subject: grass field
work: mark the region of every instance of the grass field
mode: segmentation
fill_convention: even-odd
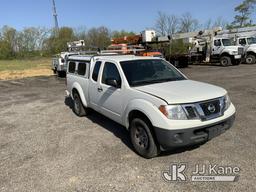
[[[18,59],[12,60],[0,60],[0,80],[13,79],[22,78],[26,77],[51,75],[52,74],[51,69],[51,58],[31,58],[33,59],[28,59],[16,60]]]
[[[49,68],[51,64],[51,58],[34,58],[32,59],[28,59],[20,60],[14,59],[16,60],[0,60],[0,71],[12,71],[23,70],[35,68]]]

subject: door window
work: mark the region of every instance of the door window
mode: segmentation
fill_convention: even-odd
[[[97,82],[100,68],[101,66],[101,61],[97,61],[95,64],[94,69],[92,75],[92,79]]]
[[[239,44],[242,45],[246,45],[246,41],[243,37],[243,39],[239,39]]]
[[[121,87],[121,78],[118,70],[115,64],[108,62],[106,62],[104,68],[102,76],[102,82],[103,84],[107,84],[108,86],[108,80],[116,80],[117,82],[117,87]]]
[[[214,46],[221,46],[221,42],[219,38],[218,40],[214,40]]]

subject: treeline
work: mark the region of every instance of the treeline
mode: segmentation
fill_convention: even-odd
[[[92,28],[88,30],[79,28],[80,29],[75,29],[67,27],[63,27],[56,31],[52,29],[43,28],[39,27],[38,28],[32,27],[23,29],[22,31],[18,31],[13,28],[8,26],[4,26],[0,31],[0,59],[6,59],[19,58],[39,56],[50,56],[61,52],[67,50],[67,42],[72,41],[83,39],[86,45],[90,47],[97,47],[102,49],[107,47],[111,42],[111,38],[134,34],[133,32],[121,31],[112,31],[106,27],[102,26],[97,28]]]
[[[79,28],[75,29],[67,27],[61,27],[58,31],[41,27],[32,27],[26,28],[20,31],[8,26],[5,26],[0,29],[0,59],[8,59],[41,56],[48,56],[65,51],[67,47],[66,42],[83,39],[88,47],[97,47],[102,49],[107,47],[111,42],[111,38],[134,34],[133,32],[121,31],[112,31],[108,28],[103,26],[101,27],[88,29],[84,28]],[[188,32],[197,30],[208,29],[220,26],[223,28],[232,28],[252,26],[254,25],[253,21],[251,17],[252,13],[255,12],[255,8],[256,0],[244,0],[241,4],[234,8],[236,14],[234,17],[234,21],[230,23],[226,22],[222,17],[219,17],[214,21],[210,19],[205,23],[202,24],[189,13],[186,13],[180,16],[172,15],[166,14],[168,13],[159,12],[155,22],[154,28],[158,33],[160,35],[170,35],[179,32]]]

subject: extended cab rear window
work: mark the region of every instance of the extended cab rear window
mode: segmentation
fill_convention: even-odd
[[[70,62],[69,65],[68,72],[71,73],[75,73],[76,63],[74,62]]]
[[[79,63],[78,66],[78,70],[77,71],[78,75],[84,76],[86,73],[87,63]]]

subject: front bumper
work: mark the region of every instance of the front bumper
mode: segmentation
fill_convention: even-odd
[[[198,127],[184,129],[174,130],[168,130],[155,127],[155,131],[157,139],[162,148],[165,150],[174,148],[187,146],[199,144],[206,142],[219,135],[223,133],[227,130],[233,125],[235,118],[235,114],[230,117],[224,120],[210,125]]]
[[[240,55],[235,55],[234,58],[237,59],[241,59],[243,57]]]

